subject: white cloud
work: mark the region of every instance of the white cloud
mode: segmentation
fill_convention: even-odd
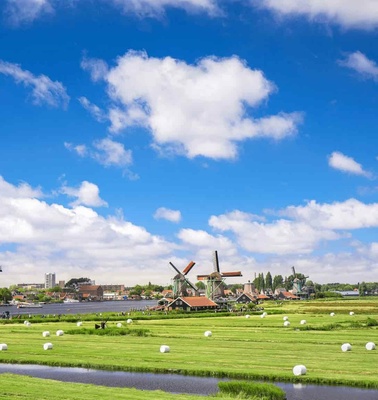
[[[6,4],[5,10],[4,12],[10,22],[14,25],[19,25],[23,23],[30,23],[37,19],[45,14],[50,14],[54,12],[54,8],[50,0],[5,0]]]
[[[62,83],[58,81],[53,81],[45,75],[34,76],[30,71],[21,69],[19,65],[10,63],[0,60],[0,74],[12,77],[17,84],[22,84],[26,87],[30,87],[32,91],[31,95],[35,104],[41,104],[45,103],[51,106],[56,107],[62,106],[64,108],[68,105],[69,97],[66,92],[66,90]]]
[[[154,214],[154,218],[157,219],[164,219],[173,222],[177,223],[181,221],[181,211],[177,210],[168,209],[164,207],[159,207]]]
[[[308,202],[305,206],[290,206],[280,212],[280,215],[289,217],[308,224],[315,228],[338,230],[346,230],[367,228],[378,227],[378,203],[365,204],[355,199],[349,199],[343,202],[336,202],[329,204],[320,204],[313,200]]]
[[[257,118],[251,117],[251,111],[266,101],[271,93],[275,91],[275,86],[266,79],[262,71],[250,69],[243,61],[236,57],[221,59],[214,57],[203,58],[193,65],[168,57],[162,59],[149,57],[143,52],[130,51],[117,59],[117,65],[106,74],[105,80],[108,84],[108,93],[114,104],[110,107],[109,116],[112,124],[111,131],[116,132],[131,126],[140,126],[148,128],[153,136],[153,146],[161,151],[184,155],[190,158],[201,156],[217,159],[231,159],[237,156],[237,144],[248,139],[262,137],[278,140],[294,135],[302,116],[297,113],[280,113],[276,115]],[[96,62],[91,62],[91,71],[96,69]]]
[[[165,9],[169,7],[182,9],[188,12],[204,12],[210,15],[220,15],[221,12],[217,4],[217,0],[111,0],[111,3],[121,8],[124,13],[133,13],[141,17],[159,17],[165,14]],[[105,0],[108,4],[110,0]]]
[[[93,148],[89,148],[85,145],[74,145],[71,143],[65,142],[64,145],[67,149],[76,153],[82,157],[89,157],[95,160],[100,164],[107,167],[113,166],[116,167],[126,167],[132,164],[132,151],[125,149],[124,145],[109,138],[105,138],[100,140],[95,140],[92,144]]]
[[[372,60],[368,59],[362,52],[356,51],[356,52],[348,54],[344,60],[339,60],[339,64],[345,67],[352,69],[361,75],[366,78],[370,78],[377,81],[378,79],[378,67],[377,63]]]
[[[225,232],[230,231],[235,234],[239,245],[250,252],[261,253],[290,254],[298,254],[311,253],[319,244],[322,240],[335,240],[340,238],[340,235],[330,230],[324,229],[317,229],[306,223],[298,221],[293,221],[280,219],[270,223],[261,223],[253,220],[245,213],[240,213],[240,211],[236,211],[218,216],[212,216],[209,221],[210,226],[220,231]]]
[[[106,116],[104,112],[96,105],[90,102],[86,97],[82,96],[78,98],[78,100],[85,110],[86,109],[98,122],[102,122],[105,121],[107,117]]]
[[[75,188],[66,186],[61,187],[61,193],[65,194],[71,197],[76,197],[77,199],[69,205],[75,207],[82,205],[93,207],[107,206],[106,202],[100,198],[99,194],[99,190],[98,186],[94,184],[87,181],[83,181],[79,188]]]
[[[373,29],[378,27],[378,2],[375,0],[319,0],[306,0],[302,1],[296,0],[250,0],[254,5],[271,10],[281,16],[304,16],[311,20],[336,23],[346,28],[350,28]]]
[[[58,279],[67,280],[73,277],[88,276],[100,283],[115,283],[115,277],[117,282],[132,285],[149,281],[166,284],[170,283],[171,274],[168,267],[164,271],[164,265],[168,265],[168,259],[175,245],[149,233],[146,229],[123,219],[119,216],[101,216],[92,209],[81,205],[68,208],[56,203],[49,204],[36,198],[41,195],[40,191],[23,184],[17,187],[0,179],[0,242],[2,246],[0,253],[0,263],[3,267],[2,286],[23,282],[43,282],[44,272],[55,271]],[[94,203],[99,201],[97,189],[83,184],[79,190],[73,190],[73,195],[78,196],[86,203]]]
[[[335,169],[355,175],[359,175],[367,177],[371,177],[371,173],[363,169],[362,165],[358,163],[352,158],[345,155],[340,152],[334,151],[328,158],[328,162],[331,167]]]

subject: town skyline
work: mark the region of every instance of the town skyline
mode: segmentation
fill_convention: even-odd
[[[241,271],[242,278],[230,278],[227,283],[243,283],[261,272],[288,276],[292,266],[317,283],[377,281],[378,186],[377,121],[378,97],[378,7],[369,0],[340,0],[296,2],[289,0],[132,0],[94,0],[86,2],[73,0],[3,0],[0,5],[0,181],[0,287],[22,281],[29,282],[51,270],[65,282],[73,276],[90,276],[97,282],[125,281],[133,285],[150,281],[167,286],[174,275],[169,262],[182,271],[192,259],[196,263],[188,279],[213,271],[213,251],[218,250],[221,271]]]

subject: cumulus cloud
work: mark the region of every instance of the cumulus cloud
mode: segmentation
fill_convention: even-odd
[[[378,4],[376,0],[362,0],[358,1],[350,0],[329,0],[325,1],[313,0],[300,1],[296,0],[251,0],[254,5],[270,10],[281,16],[304,16],[311,20],[335,23],[343,27],[348,28],[375,29],[378,25]]]
[[[371,177],[371,173],[364,170],[361,164],[357,163],[354,159],[339,152],[335,151],[329,156],[328,160],[329,166],[335,169],[355,175],[359,175],[367,177]]]
[[[23,281],[36,282],[43,281],[44,273],[48,271],[55,271],[59,279],[65,280],[79,276],[88,276],[102,283],[114,283],[114,276],[124,276],[129,285],[151,281],[166,284],[170,284],[170,275],[167,270],[164,275],[163,265],[168,263],[168,259],[175,246],[162,238],[151,234],[144,227],[138,226],[118,215],[101,216],[88,206],[78,205],[69,208],[57,203],[48,203],[39,199],[42,190],[32,188],[25,183],[15,186],[0,178],[0,241],[1,245],[0,262],[3,266],[2,285],[9,285]],[[87,183],[72,191],[72,195],[80,197],[83,203],[99,203],[98,188]],[[161,268],[155,267],[162,264]]]
[[[84,180],[78,188],[63,186],[60,192],[71,197],[76,197],[76,200],[69,204],[74,207],[81,205],[83,205],[92,207],[96,207],[107,206],[106,202],[100,198],[99,194],[99,190],[98,186],[94,184]]]
[[[154,216],[155,219],[164,219],[173,222],[177,223],[181,221],[181,212],[178,210],[174,210],[163,207],[160,207],[155,211]]]
[[[153,146],[163,152],[180,154],[190,158],[201,156],[217,159],[231,159],[237,156],[237,145],[244,140],[261,137],[279,140],[295,135],[302,116],[298,113],[280,113],[276,115],[253,118],[252,111],[266,101],[276,88],[271,82],[266,79],[262,71],[250,69],[245,62],[236,57],[225,58],[207,57],[200,60],[194,65],[168,57],[162,59],[149,57],[145,52],[130,51],[117,59],[117,65],[109,70],[105,78],[108,85],[108,93],[114,104],[110,107],[109,116],[112,131],[116,133],[130,126],[141,126],[149,129],[153,137]],[[97,70],[96,62],[91,62],[91,70]]]
[[[56,107],[62,106],[64,108],[68,105],[69,97],[63,84],[58,81],[53,81],[45,75],[36,76],[29,71],[21,69],[19,65],[0,60],[0,74],[12,77],[17,84],[21,84],[32,90],[31,95],[33,99],[33,103],[39,105],[45,103],[51,106]]]
[[[352,69],[365,78],[369,78],[378,81],[378,66],[376,62],[370,59],[365,55],[359,51],[348,54],[345,59],[339,61],[339,65]]]

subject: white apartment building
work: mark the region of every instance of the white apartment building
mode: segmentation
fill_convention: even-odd
[[[55,273],[46,273],[45,276],[45,288],[52,288],[56,286],[56,277]]]

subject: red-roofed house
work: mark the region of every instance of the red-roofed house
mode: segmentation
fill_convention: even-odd
[[[194,311],[210,309],[215,309],[218,307],[217,304],[208,298],[195,296],[188,297],[179,297],[168,304],[168,309],[173,310],[178,309],[188,311]]]
[[[298,300],[301,299],[297,296],[289,292],[285,291],[283,291],[278,294],[277,298],[281,300]]]

